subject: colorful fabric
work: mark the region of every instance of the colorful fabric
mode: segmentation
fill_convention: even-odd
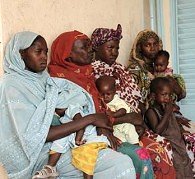
[[[66,78],[74,82],[82,87],[91,94],[94,101],[97,106],[96,106],[98,109],[101,108],[102,104],[101,102],[97,102],[99,101],[98,96],[99,98],[99,94],[97,89],[95,85],[95,79],[93,74],[91,73],[92,67],[91,65],[79,66],[65,60],[64,59],[63,65],[64,63],[63,67],[60,67],[60,65],[59,61],[56,59],[55,58],[56,65],[51,66],[53,65],[48,66],[50,67],[49,69],[52,76],[56,76],[62,78]],[[64,43],[62,44],[66,45],[66,43],[67,42],[63,41],[59,43]],[[51,46],[56,48],[54,49],[57,49],[58,48],[53,45]],[[110,162],[111,161],[108,157],[108,162]],[[52,60],[54,59],[51,59],[51,64],[53,64]],[[131,167],[131,163],[129,163],[130,168]],[[150,163],[150,160],[148,160],[148,163]],[[102,178],[106,178],[106,176],[105,176]],[[110,176],[107,178],[111,178],[111,176]],[[55,53],[55,51],[51,53]],[[118,178],[116,177],[115,177],[113,178]],[[102,149],[100,152],[101,153]],[[134,155],[136,155],[135,153]],[[137,172],[137,169],[136,170]]]
[[[155,178],[159,179],[172,178],[176,178],[176,175],[172,160],[173,160],[172,157],[173,151],[172,153],[172,148],[169,141],[162,137],[152,132],[153,131],[146,130],[145,134],[142,136],[141,141],[144,148],[146,148],[150,155],[152,162],[154,173]]]
[[[140,91],[135,82],[133,78],[129,73],[129,72],[125,70],[124,66],[115,62],[115,63],[110,66],[104,62],[97,60],[95,60],[92,64],[93,69],[93,73],[96,79],[100,77],[101,76],[106,75],[115,77],[116,81],[116,92],[130,107],[133,111],[138,112],[138,108],[139,102],[141,99]]]
[[[122,37],[122,28],[120,24],[119,23],[116,30],[112,29],[104,28],[98,28],[93,31],[95,32],[93,32],[91,37],[92,49],[95,50],[101,45],[105,43],[106,42],[113,40],[117,40],[119,41]]]
[[[72,149],[72,163],[75,167],[76,168],[80,170],[89,175],[93,175],[97,159],[98,153],[101,149],[103,149],[107,148],[107,144],[105,143],[88,143],[90,144],[85,144],[76,148]]]
[[[186,147],[182,133],[178,123],[175,117],[174,113],[172,113],[169,117],[167,127],[163,130],[162,135],[163,136],[170,141],[171,146],[173,150],[173,162],[176,172],[176,178],[193,178],[193,174],[190,160],[188,155],[186,151]],[[163,121],[163,115],[165,114],[161,114],[159,110],[156,106],[152,106],[154,107],[150,107],[149,110],[154,110],[152,111],[156,114],[158,121],[159,124],[162,119]]]
[[[61,108],[65,108],[66,110],[64,116],[58,119],[62,124],[66,123],[71,122],[75,115],[79,113],[82,115],[80,116],[86,116],[90,114],[94,114],[95,113],[94,102],[93,104],[91,95],[82,88],[76,84],[70,81],[63,79],[65,91],[60,93],[59,97],[65,101],[67,102],[64,105],[63,102],[59,101],[56,107],[60,109]],[[67,136],[57,140],[53,141],[51,146],[51,150],[60,153],[64,153],[71,148],[78,147],[75,143],[75,141],[76,133],[71,133],[71,134]],[[91,125],[87,125],[89,126],[85,127],[85,131],[82,140],[86,140],[86,144],[94,142],[99,143],[97,142],[103,143],[101,142],[107,143],[108,146],[110,144],[107,138],[103,135],[99,136],[97,135],[96,126]],[[56,82],[60,79],[55,79]]]
[[[166,68],[164,72],[155,72],[154,70],[154,75],[155,77],[168,76],[172,76],[173,74],[173,69],[171,68]]]
[[[136,178],[139,179],[152,179],[154,178],[153,167],[151,164],[150,156],[148,152],[145,148],[141,148],[141,147],[137,145],[133,145],[129,143],[125,142],[123,144],[118,147],[117,151],[124,153],[130,157],[133,161],[133,163],[136,169]]]
[[[71,31],[73,32],[68,32],[64,33],[57,37],[57,38],[53,43],[51,49],[51,60],[48,69],[51,76],[56,77],[68,79],[73,82],[77,84],[83,88],[88,92],[91,94],[95,104],[96,110],[99,111],[101,110],[101,100],[98,92],[96,88],[95,81],[94,77],[92,73],[92,69],[91,65],[79,66],[67,60],[70,54],[72,46],[75,40],[79,38],[84,39],[89,39],[87,36],[77,31]]]
[[[72,49],[73,44],[75,40],[80,39],[89,39],[86,35],[80,32],[75,30],[75,31],[66,32],[59,35],[52,44],[51,49],[51,60],[49,65],[49,69],[53,68],[52,69],[52,72],[55,68],[55,66],[59,66],[63,67],[67,64],[64,64],[65,58],[66,60],[69,56]]]
[[[113,127],[114,131],[113,134],[123,142],[128,142],[132,144],[138,144],[139,142],[139,137],[135,129],[135,126],[129,123],[125,123],[121,124],[115,125]],[[129,113],[131,112],[131,110],[127,103],[123,100],[117,95],[116,94],[111,102],[107,103],[107,105],[111,111],[115,112],[120,109],[122,108],[126,109],[126,112]]]
[[[134,76],[139,87],[140,88],[143,101],[145,101],[147,97],[149,92],[150,80],[150,74],[153,73],[154,68],[153,67],[153,60],[151,59],[147,59],[141,52],[141,45],[142,43],[147,41],[148,38],[152,38],[156,39],[159,44],[159,50],[163,49],[162,48],[162,41],[156,33],[150,30],[147,30],[147,29],[138,33],[138,34],[133,44],[133,46],[130,53],[130,57],[128,69],[133,76],[134,74]]]
[[[36,171],[41,169],[48,162],[48,154],[51,143],[45,143],[55,110],[56,105],[59,101],[62,106],[62,102],[66,103],[65,99],[59,99],[58,92],[66,91],[66,82],[62,79],[51,79],[47,73],[48,72],[35,73],[25,70],[25,66],[19,52],[20,49],[27,49],[38,35],[31,32],[22,32],[17,34],[11,39],[6,48],[4,63],[4,70],[6,73],[0,80],[0,117],[1,121],[0,130],[0,160],[8,172],[8,178],[13,179],[30,179]],[[121,176],[126,179],[135,178],[135,171],[131,159],[126,156],[109,149],[105,149],[99,152],[94,175],[97,178],[116,178]],[[57,169],[60,174],[59,178],[64,179],[68,178],[71,179],[75,178],[79,179],[83,179],[83,174],[71,165],[71,154],[69,149],[65,154],[62,154],[57,164]],[[123,168],[120,167],[120,163],[123,163]]]

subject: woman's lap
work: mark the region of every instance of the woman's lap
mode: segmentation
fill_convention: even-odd
[[[95,168],[94,179],[100,179],[104,178],[111,179],[118,178],[127,179],[132,178],[132,179],[136,177],[135,170],[132,162],[130,158],[129,157],[118,152],[116,152],[110,149],[104,149],[99,152],[99,154]],[[82,179],[84,175],[71,164],[71,152],[70,150],[63,154],[62,153],[60,160],[59,160],[57,165],[57,169],[60,174],[60,179],[75,179],[73,178]],[[42,166],[46,164],[48,160],[48,155],[49,147],[45,146],[44,150],[42,152],[33,172],[34,173],[42,168]]]
[[[152,165],[149,154],[148,154],[147,150],[136,145],[131,144],[126,142],[124,142],[118,149],[118,151],[129,156],[132,160],[133,161],[136,172],[136,175],[141,179],[149,179],[153,178],[153,170]]]

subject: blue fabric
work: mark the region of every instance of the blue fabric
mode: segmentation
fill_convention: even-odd
[[[4,68],[5,74],[0,80],[0,162],[4,165],[8,172],[10,179],[31,179],[36,170],[40,170],[45,163],[46,165],[48,158],[48,153],[51,143],[45,143],[55,110],[56,107],[65,107],[69,98],[67,92],[69,88],[78,88],[68,81],[63,79],[54,79],[50,78],[47,72],[35,73],[26,70],[24,63],[20,55],[19,50],[28,48],[38,35],[31,32],[20,32],[11,39],[7,46],[4,61]],[[126,156],[108,149],[101,151],[99,155],[95,170],[94,179],[109,178],[121,178],[126,179],[131,178],[135,178],[135,171],[131,159]],[[71,155],[69,150],[67,153],[62,155],[57,165],[58,170],[60,174],[59,178],[63,179],[82,178],[82,173],[74,168],[71,163]],[[91,112],[95,112],[93,101],[89,100],[91,103]],[[120,169],[120,163],[123,163],[123,167]],[[108,159],[113,162],[107,162]]]

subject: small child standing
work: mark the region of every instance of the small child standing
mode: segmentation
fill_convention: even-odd
[[[41,171],[37,171],[33,177],[33,179],[46,178],[51,178],[49,177],[55,178],[59,175],[56,168],[56,165],[62,153],[66,153],[70,148],[72,152],[72,164],[79,170],[83,171],[84,179],[92,179],[99,150],[103,149],[108,147],[109,143],[107,137],[102,135],[100,136],[97,135],[96,127],[92,125],[88,125],[85,129],[82,129],[63,138],[57,140],[53,142],[50,148],[49,159],[47,165],[45,165]],[[90,95],[78,86],[70,83],[67,90],[59,95],[64,96],[64,100],[66,97],[66,104],[58,104],[58,108],[55,109],[56,114],[59,118],[60,123],[62,124],[70,122],[73,120],[78,120],[83,117],[87,115],[95,113],[95,109],[93,106]]]
[[[150,90],[151,96],[153,99],[153,103],[146,112],[145,115],[145,121],[149,128],[160,135],[163,136],[169,140],[172,146],[173,152],[173,161],[175,169],[176,169],[177,179],[191,179],[193,178],[193,174],[191,165],[190,160],[186,151],[186,147],[184,141],[180,128],[176,120],[174,113],[175,109],[175,105],[173,104],[171,96],[172,94],[172,88],[168,79],[164,77],[158,77],[151,81]]]
[[[107,114],[115,118],[124,116],[125,114],[131,112],[131,110],[127,103],[119,97],[116,93],[115,78],[110,76],[102,76],[96,80],[96,86],[103,100],[106,104],[108,108]],[[123,142],[128,142],[132,144],[139,144],[139,138],[138,134],[135,129],[135,126],[129,123],[125,123],[121,124],[115,125],[113,127],[114,131],[113,134]]]

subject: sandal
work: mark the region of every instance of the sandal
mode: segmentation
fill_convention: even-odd
[[[37,171],[33,177],[31,178],[34,179],[45,179],[51,177],[53,178],[51,179],[55,179],[58,175],[59,177],[59,174],[56,169],[56,167],[53,167],[49,165],[44,165],[42,170],[41,171]]]

